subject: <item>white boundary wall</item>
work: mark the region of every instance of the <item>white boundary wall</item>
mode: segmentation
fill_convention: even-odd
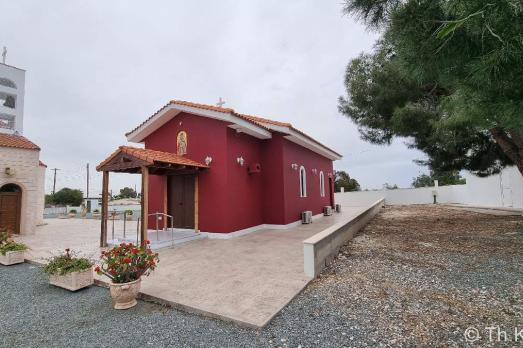
[[[413,188],[389,190],[383,190],[335,193],[335,202],[344,206],[358,206],[362,204],[373,202],[383,197],[385,200],[386,204],[396,205],[405,204],[428,204],[433,203],[433,191],[436,189],[438,194],[437,199],[437,203],[454,203],[475,206],[495,207],[518,208],[523,208],[523,177],[515,167],[508,167],[500,174],[484,178],[480,178],[468,173],[463,174],[467,181],[467,185],[456,185],[435,187]]]

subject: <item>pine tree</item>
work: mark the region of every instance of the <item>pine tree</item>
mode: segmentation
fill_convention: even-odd
[[[372,54],[364,54],[348,63],[345,79],[347,97],[340,98],[339,110],[355,121],[364,139],[378,144],[389,143],[396,136],[411,138],[410,146],[425,151],[428,161],[421,161],[433,170],[448,171],[467,169],[479,175],[488,175],[499,172],[505,165],[515,164],[523,175],[523,5],[521,1],[507,0],[490,1],[482,0],[457,0],[453,1],[435,0],[347,0],[344,10],[362,20],[370,29],[378,30],[383,33]]]

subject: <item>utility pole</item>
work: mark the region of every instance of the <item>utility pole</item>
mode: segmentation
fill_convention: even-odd
[[[86,198],[89,198],[89,163],[87,163],[86,168],[87,175],[86,192]]]
[[[55,168],[54,168],[50,170],[54,171],[53,189],[52,193],[53,195],[55,194],[56,182],[56,172],[61,169]]]

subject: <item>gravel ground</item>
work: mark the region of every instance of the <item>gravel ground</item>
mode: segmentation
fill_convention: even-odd
[[[190,314],[140,301],[137,307],[126,311],[112,311],[107,289],[95,287],[72,293],[48,285],[39,268],[25,264],[0,268],[0,346],[5,347],[110,347],[165,346],[245,347],[272,346],[276,347],[403,346],[465,346],[464,330],[468,327],[477,327],[482,337],[471,346],[498,346],[497,331],[493,331],[494,342],[488,341],[487,326],[500,326],[511,340],[501,345],[523,344],[514,340],[514,327],[523,328],[523,217],[493,216],[435,206],[386,207],[351,244],[344,246],[331,266],[271,322],[267,328],[259,331],[239,327],[234,324]]]

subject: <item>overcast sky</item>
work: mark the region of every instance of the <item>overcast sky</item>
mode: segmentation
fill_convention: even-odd
[[[118,146],[126,143],[124,135],[171,99],[177,99],[214,104],[222,96],[227,106],[242,112],[289,122],[344,155],[343,160],[335,162],[335,168],[345,170],[365,188],[380,188],[386,181],[406,188],[415,176],[427,170],[411,162],[424,156],[421,152],[407,149],[402,139],[389,146],[376,146],[361,140],[355,126],[337,111],[337,98],[344,93],[343,74],[349,59],[372,48],[377,35],[365,31],[363,26],[343,14],[341,0],[319,1],[100,1],[56,1],[0,0],[0,46],[8,46],[7,63],[27,70],[26,81],[24,135],[42,147],[41,159],[51,168],[58,167],[57,189],[66,186],[85,190],[85,164],[91,163],[91,197],[101,192],[101,177],[93,168]],[[116,192],[125,185],[132,186],[140,181],[138,175],[111,175],[111,189]],[[47,170],[46,191],[52,190],[52,172]]]

